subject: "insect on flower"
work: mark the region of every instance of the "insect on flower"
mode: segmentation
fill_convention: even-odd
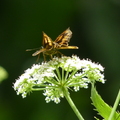
[[[78,47],[76,46],[69,46],[69,44],[68,44],[70,40],[71,36],[72,38],[72,33],[70,29],[69,28],[67,29],[56,38],[55,41],[52,41],[52,40],[47,34],[43,32],[43,39],[42,43],[43,47],[39,50],[32,54],[32,56],[40,55],[40,53],[43,53],[44,61],[46,60],[46,55],[49,55],[51,58],[52,59],[54,54],[58,54],[63,55],[62,53],[57,50],[62,49],[78,49]],[[28,49],[25,51],[30,51],[35,49]]]

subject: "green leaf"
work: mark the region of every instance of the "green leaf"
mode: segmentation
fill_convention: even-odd
[[[93,103],[92,103],[95,107],[96,109],[94,110],[98,111],[99,115],[100,115],[105,119],[103,120],[108,120],[109,117],[111,113],[112,109],[108,104],[104,102],[104,101],[101,97],[96,90],[96,89],[92,83],[91,94],[91,99]],[[120,120],[120,113],[116,112],[115,113],[111,120]]]

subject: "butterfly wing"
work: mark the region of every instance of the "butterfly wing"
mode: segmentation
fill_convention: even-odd
[[[72,38],[72,33],[69,27],[68,29],[67,29],[62,33],[58,36],[54,42],[55,43],[59,44],[60,47],[63,47],[68,46],[68,41],[69,43],[71,36]]]
[[[42,43],[44,48],[48,50],[52,49],[53,47],[53,42],[51,38],[45,33],[43,31],[43,42]]]

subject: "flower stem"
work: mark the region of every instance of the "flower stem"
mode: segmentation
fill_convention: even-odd
[[[84,119],[80,113],[75,105],[70,97],[70,96],[66,88],[64,88],[64,95],[68,102],[71,107],[78,118],[80,120],[84,120]]]
[[[111,113],[108,120],[112,120],[113,117],[115,113],[117,107],[120,101],[120,89],[119,91],[115,102]]]

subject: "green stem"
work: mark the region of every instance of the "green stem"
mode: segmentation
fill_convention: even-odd
[[[64,88],[64,95],[68,102],[71,107],[78,118],[80,120],[84,120],[84,119],[80,113],[75,105],[70,97],[70,96],[66,88]]]
[[[64,81],[64,69],[62,69],[62,84]]]
[[[59,80],[61,80],[61,76],[60,72],[58,68],[56,68],[56,70]]]
[[[112,120],[116,110],[118,105],[120,101],[120,90],[119,90],[116,100],[113,107],[110,115],[108,120]]]

